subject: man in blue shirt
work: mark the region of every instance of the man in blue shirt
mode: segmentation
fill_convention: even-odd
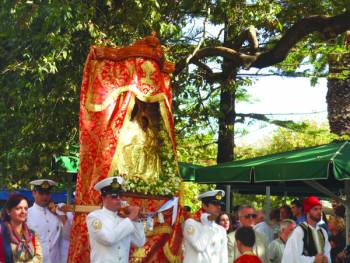
[[[303,212],[303,206],[300,200],[296,199],[294,199],[291,203],[291,209],[292,213],[295,218],[296,224],[299,225],[303,222],[306,221],[306,217]]]

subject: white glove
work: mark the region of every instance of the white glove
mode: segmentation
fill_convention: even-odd
[[[58,205],[57,203],[56,214],[60,216],[64,216],[67,214],[59,209],[67,204],[61,203],[59,203]]]

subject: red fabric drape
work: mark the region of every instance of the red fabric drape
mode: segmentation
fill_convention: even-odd
[[[174,126],[171,111],[171,96],[170,79],[168,73],[169,64],[165,63],[157,47],[150,45],[146,40],[147,44],[131,51],[137,50],[137,54],[145,53],[144,57],[130,55],[129,51],[120,53],[121,49],[99,48],[92,47],[85,64],[81,89],[80,108],[80,161],[77,181],[75,203],[79,205],[101,205],[100,195],[93,188],[97,182],[109,176],[113,176],[115,169],[115,154],[119,135],[126,117],[131,112],[135,98],[145,102],[157,102],[162,106],[165,112],[162,116],[175,152],[175,143]],[[86,224],[86,213],[75,214],[72,228],[68,262],[78,262],[82,263],[89,262],[89,243]],[[154,238],[153,244],[157,243],[161,247],[169,239],[170,233],[162,234]],[[150,200],[146,202],[161,204],[157,201]],[[150,247],[149,251],[155,248]],[[136,202],[137,198],[132,201]]]

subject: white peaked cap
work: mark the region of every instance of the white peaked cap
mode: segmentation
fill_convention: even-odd
[[[43,184],[47,184],[51,187],[52,186],[54,186],[58,184],[54,181],[49,179],[36,179],[38,180],[34,180],[30,182],[31,185],[38,186],[42,186]]]
[[[102,180],[97,183],[94,187],[94,189],[100,192],[101,192],[101,188],[102,189],[105,187],[110,186],[113,182],[117,182],[118,184],[122,186],[124,184],[124,180],[123,177],[119,176],[114,176],[116,177],[109,177]]]
[[[219,195],[222,197],[226,196],[225,195],[225,192],[222,190],[214,190],[212,191],[208,191],[199,195],[198,197],[198,201],[199,199],[200,201],[204,198],[210,197],[214,197],[213,198]]]

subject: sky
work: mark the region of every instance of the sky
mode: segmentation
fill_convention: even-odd
[[[290,114],[292,115],[270,116],[271,117],[282,119],[291,119],[297,121],[308,120],[314,120],[320,123],[327,121],[327,106],[326,102],[327,82],[325,78],[319,79],[317,86],[310,86],[310,79],[306,78],[297,78],[272,76],[258,78],[254,84],[247,89],[254,102],[252,104],[244,102],[236,104],[236,113],[262,113],[285,114]],[[254,144],[259,143],[274,130],[278,127],[274,125],[267,125],[263,122],[257,122],[248,128],[249,134],[236,138],[236,144],[241,145]]]

